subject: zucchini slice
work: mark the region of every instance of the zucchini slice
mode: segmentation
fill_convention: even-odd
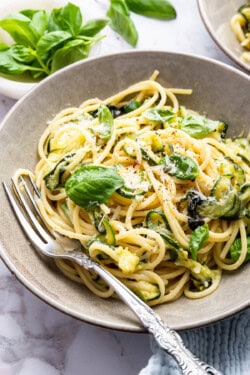
[[[144,301],[146,302],[154,300],[160,297],[160,291],[159,286],[146,281],[141,280],[136,282],[131,281],[127,281],[126,284],[136,295]]]
[[[67,155],[57,163],[51,171],[46,175],[44,177],[45,182],[46,186],[49,190],[53,190],[63,186],[63,180],[62,178],[67,166],[70,164],[73,159],[73,156],[76,154],[74,153]]]
[[[220,174],[230,179],[233,186],[238,190],[239,190],[241,186],[245,183],[246,179],[245,173],[243,168],[234,162],[231,158],[227,157],[225,157],[223,162],[219,164],[219,170]]]
[[[163,229],[163,230],[168,229],[166,230],[170,230],[169,224],[167,219],[163,211],[154,209],[156,210],[151,210],[147,213],[146,218],[146,224],[147,228],[157,231],[157,232]]]
[[[116,242],[116,239],[115,234],[113,228],[110,223],[108,219],[107,218],[103,218],[102,220],[102,224],[105,229],[105,232],[101,234],[96,238],[103,242],[104,242],[111,246],[115,246]]]
[[[116,190],[117,193],[122,196],[129,199],[132,199],[139,195],[142,195],[148,192],[150,188],[150,183],[148,179],[147,180],[147,176],[146,172],[132,166],[127,167],[127,168],[119,165],[118,167],[117,165],[117,171],[120,176],[124,179],[125,183],[124,185]]]
[[[230,219],[234,219],[238,218],[240,212],[241,204],[239,197],[236,191],[232,185],[229,178],[221,176],[217,181],[213,187],[211,191],[211,195],[206,200],[201,202],[201,204],[198,208],[198,212],[202,217],[219,218]]]

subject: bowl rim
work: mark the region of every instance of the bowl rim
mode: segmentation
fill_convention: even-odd
[[[63,74],[66,71],[70,70],[79,65],[89,64],[93,61],[114,58],[117,56],[127,56],[131,54],[143,55],[155,53],[167,56],[171,55],[177,58],[183,57],[206,62],[217,65],[224,69],[231,71],[235,74],[242,77],[250,82],[250,76],[234,67],[211,58],[195,54],[157,50],[129,50],[127,51],[113,53],[96,57],[92,57],[85,60],[79,61],[64,68],[56,72],[39,83],[18,101],[14,105],[4,117],[0,124],[0,132],[14,111],[30,96],[37,90],[39,90],[41,86],[46,85],[48,81],[53,80],[55,76]],[[61,304],[50,297],[41,289],[32,284],[17,268],[15,264],[8,255],[8,253],[0,242],[0,257],[6,266],[25,287],[47,304],[63,313],[86,323],[114,330],[135,333],[145,333],[146,331],[144,327],[125,327],[120,323],[114,323],[111,325],[104,321],[91,316],[84,316],[84,314],[74,311],[70,308]],[[179,331],[206,326],[224,319],[250,307],[250,301],[245,300],[242,304],[236,306],[229,311],[225,311],[208,319],[200,320],[196,322],[178,324],[178,326],[171,325],[170,327]]]
[[[206,29],[212,38],[213,40],[220,49],[239,66],[246,72],[250,72],[250,63],[249,66],[232,52],[232,50],[219,41],[217,36],[210,22],[204,7],[204,0],[197,0],[198,10],[199,10],[200,16]]]

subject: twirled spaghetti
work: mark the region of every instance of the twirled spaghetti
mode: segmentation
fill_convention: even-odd
[[[245,50],[241,55],[241,59],[247,62],[250,62],[250,3],[243,5],[239,8],[239,9],[237,13],[232,17],[231,22],[231,27],[237,39],[240,43],[240,44]]]
[[[190,95],[192,91],[165,87],[156,82],[158,71],[148,80],[137,83],[105,100],[95,98],[86,101],[78,108],[68,108],[60,112],[48,125],[39,142],[38,150],[40,159],[33,174],[41,193],[41,199],[37,202],[42,215],[49,227],[65,236],[79,240],[87,252],[136,293],[151,305],[172,301],[184,294],[187,298],[200,298],[212,293],[219,285],[222,270],[233,271],[239,268],[248,258],[249,204],[250,189],[249,142],[246,138],[224,139],[227,126],[223,122],[210,120],[180,105],[176,95]],[[103,298],[113,296],[113,290],[94,274],[68,261],[57,260],[56,264],[63,273],[72,280],[84,284],[94,293]],[[22,175],[33,173],[26,170],[18,170],[15,176],[16,181]]]

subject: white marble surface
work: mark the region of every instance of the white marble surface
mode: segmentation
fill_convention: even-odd
[[[180,374],[173,360],[168,356],[156,351],[153,346],[148,335],[117,332],[88,325],[65,315],[55,310],[34,296],[20,284],[0,261],[0,375],[97,375],[101,374],[118,375],[168,375]],[[177,20],[166,22],[148,19],[136,15],[132,16],[139,32],[139,38],[138,49],[155,49],[185,52],[208,56],[227,63],[232,64],[229,60],[217,47],[207,33],[201,21],[195,0],[172,0],[178,14]],[[250,309],[230,319],[207,327],[181,333],[185,342],[194,354],[214,365],[226,375],[250,375]],[[93,54],[104,54],[126,50],[130,48],[123,40],[110,29],[106,29],[104,34],[108,35],[95,50]],[[78,0],[88,17],[103,16],[107,8],[108,0]],[[0,95],[0,113],[1,119],[16,101]],[[35,4],[35,0],[31,0],[31,5]]]

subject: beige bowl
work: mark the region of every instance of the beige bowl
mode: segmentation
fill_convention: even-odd
[[[244,50],[240,45],[235,36],[232,30],[230,25],[230,21],[233,15],[236,14],[239,7],[246,3],[248,1],[244,0],[197,0],[198,5],[202,20],[207,29],[211,36],[220,48],[237,64],[250,73],[250,62],[244,62],[240,57]]]
[[[190,97],[180,97],[181,103],[198,111],[207,113],[211,118],[223,120],[229,124],[232,134],[238,134],[243,127],[249,129],[250,108],[249,101],[250,78],[235,69],[209,59],[175,53],[134,51],[87,60],[70,66],[46,79],[17,103],[4,120],[0,132],[0,147],[1,151],[0,166],[1,179],[8,182],[16,169],[20,167],[33,168],[37,160],[36,152],[38,139],[46,127],[46,122],[62,109],[68,106],[77,106],[85,99],[97,96],[103,98],[115,93],[131,84],[148,78],[156,68],[160,71],[160,82],[171,87],[193,88],[194,92]],[[0,192],[1,211],[0,220],[0,253],[3,260],[8,267],[25,286],[43,300],[61,311],[87,322],[116,329],[130,331],[142,331],[141,327],[131,311],[119,300],[104,300],[97,297],[85,288],[66,279],[54,266],[53,262],[40,258],[24,236],[12,213],[2,188]],[[170,326],[176,329],[184,329],[204,325],[226,317],[249,306],[250,265],[246,265],[232,275],[225,274],[218,290],[209,297],[199,300],[189,300],[184,297],[173,303],[159,306],[155,309]]]

